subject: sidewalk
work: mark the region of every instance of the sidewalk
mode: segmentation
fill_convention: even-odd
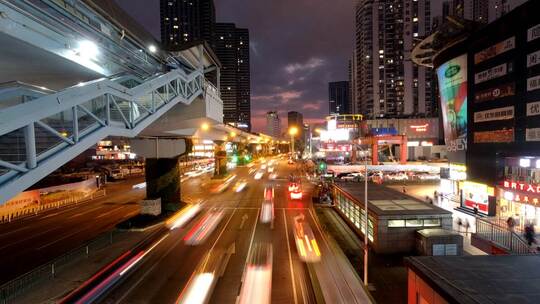
[[[69,292],[79,286],[104,266],[110,263],[124,252],[130,249],[137,243],[147,236],[152,231],[144,232],[126,232],[121,235],[121,239],[106,247],[96,252],[88,258],[77,259],[59,269],[54,279],[36,284],[32,289],[10,301],[12,303],[55,303]]]

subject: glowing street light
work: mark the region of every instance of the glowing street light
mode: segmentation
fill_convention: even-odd
[[[148,49],[151,53],[155,53],[157,51],[157,47],[154,45],[150,45],[148,48]]]
[[[207,123],[203,123],[201,126],[201,128],[204,132],[205,131],[209,130],[209,125]]]
[[[290,134],[291,138],[291,150],[293,156],[294,154],[294,137],[298,132],[298,128],[294,126],[289,128],[288,133]]]
[[[230,137],[232,138],[236,137],[237,134],[235,133],[237,132],[231,131],[229,134]]]

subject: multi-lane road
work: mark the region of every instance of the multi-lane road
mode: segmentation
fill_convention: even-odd
[[[52,210],[20,220],[0,225],[0,267],[1,271],[0,284],[10,280],[45,263],[66,252],[79,246],[103,233],[112,229],[115,225],[139,212],[137,201],[144,197],[145,189],[132,189],[132,184],[141,182],[143,178],[139,178],[107,185],[107,196],[99,199],[65,208]]]
[[[266,303],[265,292],[271,296],[271,303],[314,303],[323,298],[333,303],[370,303],[359,282],[346,265],[346,258],[334,256],[331,247],[323,233],[311,209],[311,184],[303,182],[303,199],[291,201],[288,189],[288,175],[296,171],[296,165],[289,165],[284,161],[275,162],[276,179],[269,179],[267,171],[261,180],[255,180],[249,168],[237,168],[234,173],[236,177],[229,188],[220,193],[211,193],[212,185],[192,185],[184,190],[193,200],[202,202],[202,210],[181,228],[156,233],[154,241],[141,250],[132,250],[126,262],[116,271],[107,270],[109,274],[103,276],[102,281],[93,283],[94,288],[89,289],[93,296],[100,295],[99,301],[103,303],[173,303],[182,299],[208,297],[209,303],[236,303],[244,284],[249,284],[248,265],[255,250],[265,244],[271,244],[272,254],[269,280],[259,279],[251,289],[256,287],[259,294],[252,294],[249,303],[253,303],[255,296],[257,303]],[[300,259],[295,242],[297,227],[295,223],[302,217],[313,232],[320,261],[315,263],[305,263]],[[273,221],[265,224],[261,213],[266,189],[273,189],[274,212]],[[188,243],[199,231],[208,231],[208,237],[194,245]],[[204,228],[209,217],[216,214],[220,215],[219,225],[211,228]],[[237,180],[247,180],[247,186],[242,192],[235,192],[232,187]],[[211,269],[212,275],[201,276],[201,269]],[[310,252],[316,249],[308,244]],[[192,181],[196,184],[201,181]]]

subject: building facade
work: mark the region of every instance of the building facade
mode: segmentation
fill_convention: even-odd
[[[183,44],[190,42],[202,40],[206,41],[211,45],[214,40],[214,27],[216,20],[215,6],[213,0],[192,0],[188,1],[182,0],[160,0],[160,7],[161,41],[166,50],[174,50],[178,48]]]
[[[353,53],[349,62],[348,70],[349,82],[349,109],[351,114],[358,114],[359,112],[358,106],[357,89],[356,91],[357,85],[357,69],[356,50],[353,50]]]
[[[276,138],[280,138],[281,136],[281,121],[277,111],[270,111],[266,113],[266,130],[267,134],[271,136]]]
[[[215,28],[215,51],[222,65],[220,80],[220,89],[221,95],[224,105],[224,123],[230,124],[238,128],[249,131],[251,130],[251,112],[250,69],[249,44],[249,30],[236,27],[234,23],[216,23]]]
[[[540,227],[540,138],[540,21],[534,12],[540,11],[540,2],[530,1],[472,34],[462,42],[440,52],[435,58],[441,93],[441,107],[446,143],[450,150],[462,146],[465,153],[466,180],[462,182],[459,194],[462,207],[477,211],[481,214],[506,218],[512,216],[522,225],[529,221]],[[464,139],[454,145],[455,139],[462,135]]]
[[[378,1],[364,0],[357,3],[356,8],[356,93],[358,101],[358,112],[368,118],[406,116],[411,115],[432,116],[432,106],[434,102],[431,88],[431,73],[428,68],[415,66],[412,62],[410,56],[411,51],[417,40],[428,35],[431,31],[431,0],[382,0]]]
[[[349,81],[340,81],[336,82],[329,82],[329,114],[349,114],[350,112],[349,103],[350,105],[350,94]]]

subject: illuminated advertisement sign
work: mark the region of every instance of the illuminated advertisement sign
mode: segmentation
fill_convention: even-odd
[[[527,91],[531,91],[535,90],[540,89],[540,76],[536,76],[527,79]]]
[[[479,52],[474,55],[474,63],[477,64],[484,61],[494,57],[507,51],[511,50],[515,48],[515,37],[511,37],[507,39],[489,47]]]
[[[488,201],[489,193],[487,185],[466,181],[463,184],[463,206],[472,209],[476,208],[479,212],[487,215],[488,213],[489,199]]]
[[[513,96],[515,93],[515,83],[507,83],[509,84],[504,84],[496,86],[496,87],[476,92],[475,95],[475,103],[479,103],[492,100],[509,96]]]
[[[535,184],[531,184],[520,182],[505,180],[500,187],[503,189],[503,198],[510,201],[526,203],[537,205],[539,203],[540,193],[540,185]]]
[[[491,121],[502,120],[513,119],[514,117],[514,106],[509,106],[507,107],[497,108],[483,111],[479,111],[474,113],[474,121],[475,123]]]
[[[427,132],[427,127],[428,129],[429,125],[427,122],[426,124],[420,125],[411,125],[410,128],[416,132]]]
[[[334,129],[332,130],[325,130],[321,131],[320,136],[320,140],[325,142],[330,141],[348,141],[350,138],[350,133],[349,129]]]
[[[484,131],[474,132],[474,143],[508,143],[514,141],[514,128],[510,129],[502,130]]]
[[[540,50],[538,51],[537,51],[527,55],[527,68],[531,67],[535,65],[540,64]]]
[[[467,55],[462,55],[448,61],[437,68],[443,125],[445,141],[448,152],[449,160],[453,162],[465,163],[465,152],[467,145]]]
[[[501,64],[483,71],[479,72],[475,74],[475,84],[477,84],[497,78],[501,77],[506,75],[507,73],[512,72],[512,64],[510,63],[505,63]]]

